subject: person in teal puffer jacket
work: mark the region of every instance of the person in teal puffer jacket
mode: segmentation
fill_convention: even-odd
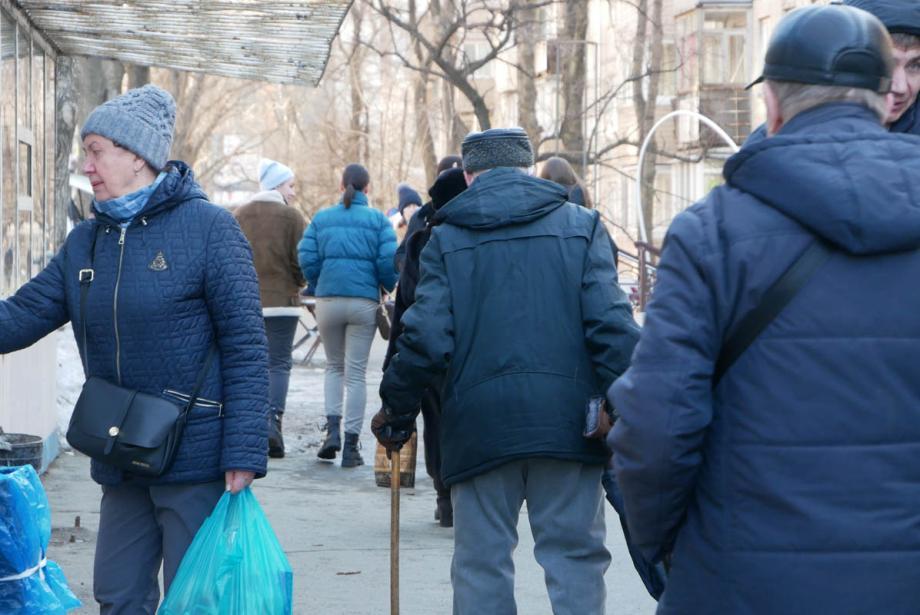
[[[347,384],[345,444],[341,462],[343,467],[354,467],[364,464],[357,447],[366,405],[366,366],[376,327],[375,315],[381,291],[391,292],[398,280],[393,260],[397,245],[395,232],[384,215],[368,205],[369,172],[360,164],[349,164],[344,171],[341,185],[342,199],[338,204],[320,211],[309,225],[298,247],[300,265],[311,289],[317,298],[316,317],[327,358],[325,382],[326,437],[318,453],[319,458],[332,460],[342,448],[340,430],[345,389]]]

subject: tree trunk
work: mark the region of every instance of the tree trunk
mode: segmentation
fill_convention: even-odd
[[[525,131],[529,137],[537,155],[542,132],[537,120],[536,109],[537,94],[535,80],[535,44],[538,34],[538,12],[534,8],[528,7],[520,12],[520,21],[516,35],[518,59],[517,75],[518,85],[518,123]],[[528,5],[532,4],[534,0],[527,0]]]
[[[423,73],[416,76],[414,103],[417,135],[418,143],[426,174],[427,185],[432,185],[436,178],[438,161],[430,122],[428,104],[428,79]]]
[[[61,55],[55,64],[55,136],[53,209],[54,213],[54,242],[56,246],[62,246],[66,235],[66,210],[71,198],[69,182],[70,168],[70,157],[77,120],[77,100],[74,76],[74,57]]]
[[[583,0],[566,0],[564,31],[566,40],[563,48],[562,77],[563,118],[560,129],[560,135],[563,147],[579,176],[583,177],[585,171],[583,162],[585,151],[584,125],[586,82],[586,40],[588,21],[588,3]]]
[[[362,71],[364,55],[364,51],[360,44],[363,19],[363,13],[356,8],[352,11],[355,42],[350,54],[350,60],[348,65],[350,89],[350,100],[351,104],[349,149],[347,154],[351,162],[362,162],[367,165],[366,159],[368,151],[367,140],[367,129],[363,121],[366,114],[366,106],[362,89]]]

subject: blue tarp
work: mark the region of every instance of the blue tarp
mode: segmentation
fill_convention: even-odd
[[[79,607],[81,603],[69,589],[62,571],[55,563],[45,559],[51,533],[50,509],[45,492],[34,468],[30,465],[13,467],[0,467],[0,613],[7,615],[24,615],[28,614],[63,615],[69,610]]]

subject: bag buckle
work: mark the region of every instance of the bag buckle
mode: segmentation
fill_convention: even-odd
[[[81,269],[78,274],[80,283],[91,283],[94,279],[94,269]]]

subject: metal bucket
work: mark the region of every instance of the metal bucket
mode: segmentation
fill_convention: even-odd
[[[19,466],[31,464],[37,472],[41,471],[43,447],[43,439],[39,436],[26,434],[0,433],[0,440],[4,440],[11,445],[12,450],[5,450],[0,445],[0,466]]]

